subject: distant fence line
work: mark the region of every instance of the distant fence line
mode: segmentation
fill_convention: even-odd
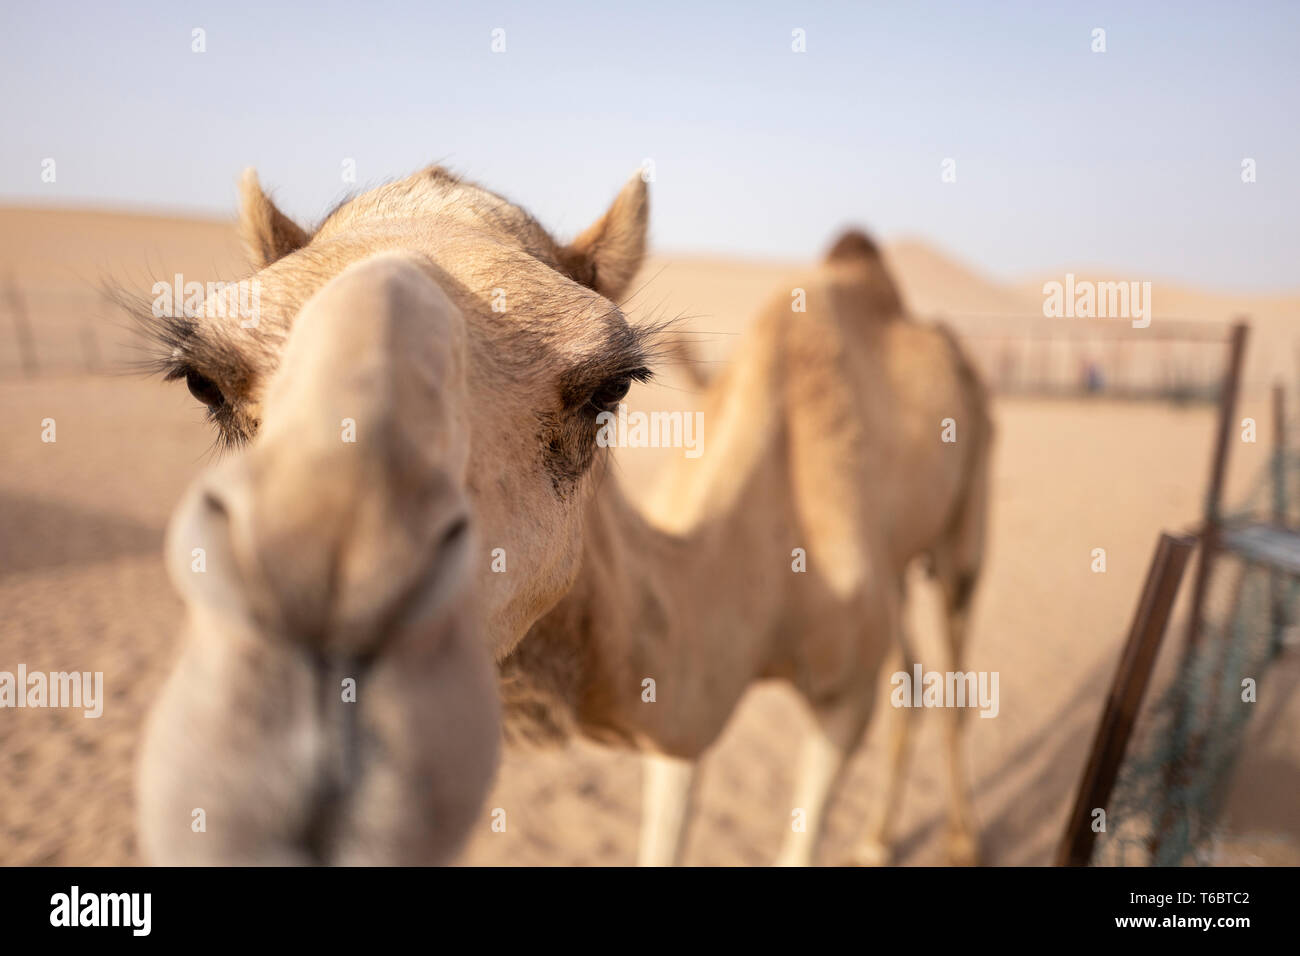
[[[1079,319],[997,315],[934,317],[956,331],[990,387],[1000,394],[1050,396],[1103,396],[1130,399],[1215,402],[1219,394],[1230,335],[1229,323],[1178,319],[1154,319],[1147,328],[1134,328],[1128,319]]]
[[[1040,315],[946,315],[933,316],[956,331],[990,387],[1000,394],[1050,396],[1107,396],[1119,398],[1214,401],[1218,394],[1229,331],[1228,323],[1156,318],[1147,328],[1135,329],[1128,320],[1048,318]],[[88,284],[18,282],[12,274],[0,281],[0,379],[75,372],[108,373],[121,370],[135,357],[125,318],[100,289]]]
[[[89,285],[77,286],[61,282],[42,283],[18,282],[12,274],[0,279],[0,377],[9,378],[73,372],[103,373],[112,371],[129,358],[123,318],[102,290]]]

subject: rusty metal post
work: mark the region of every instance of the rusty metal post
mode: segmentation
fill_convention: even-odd
[[[1288,526],[1287,478],[1287,460],[1284,387],[1279,381],[1272,388],[1272,413],[1274,430],[1271,466],[1272,470],[1272,523],[1281,529]],[[1271,641],[1271,652],[1276,655],[1281,649],[1284,630],[1287,624],[1286,581],[1281,572],[1275,568],[1271,570],[1269,578]]]
[[[1198,558],[1187,632],[1185,653],[1190,654],[1198,643],[1200,634],[1200,614],[1218,541],[1222,502],[1223,485],[1225,480],[1229,446],[1233,432],[1249,326],[1243,319],[1233,324],[1230,336],[1230,353],[1220,393],[1217,429],[1212,459],[1210,480],[1205,501],[1200,553]]]
[[[1210,578],[1220,545],[1220,530],[1223,486],[1225,481],[1229,448],[1233,433],[1249,326],[1244,317],[1239,317],[1231,328],[1229,357],[1220,391],[1218,420],[1197,559],[1180,670],[1189,667],[1199,647],[1202,628],[1202,615]],[[1164,771],[1164,793],[1169,794],[1187,777],[1199,755],[1204,741],[1198,737],[1191,742],[1182,760],[1169,762]],[[1148,844],[1154,856],[1173,822],[1173,807],[1166,804]],[[1184,727],[1190,712],[1189,702],[1181,699],[1175,710],[1173,728]]]
[[[1089,863],[1096,837],[1091,825],[1094,811],[1106,805],[1118,774],[1152,671],[1186,564],[1195,544],[1194,537],[1161,533],[1105,707],[1055,861],[1057,866],[1081,866]]]
[[[6,282],[6,294],[13,320],[21,366],[26,376],[32,377],[39,373],[39,366],[32,329],[28,318],[25,301],[14,277],[9,275]]]

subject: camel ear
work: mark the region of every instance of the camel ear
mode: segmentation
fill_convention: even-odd
[[[646,183],[639,171],[622,189],[604,215],[560,251],[563,265],[575,279],[609,299],[618,300],[624,295],[643,261],[646,249],[649,207]]]
[[[255,170],[250,167],[244,171],[239,184],[240,196],[239,232],[247,253],[254,267],[259,270],[307,244],[310,238],[306,232],[277,208],[262,190]]]

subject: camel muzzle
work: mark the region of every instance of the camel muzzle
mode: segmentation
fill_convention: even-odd
[[[501,721],[492,660],[478,630],[472,567],[479,550],[464,481],[468,438],[460,411],[464,396],[457,314],[431,278],[408,255],[384,254],[345,269],[303,305],[262,407],[264,425],[246,450],[196,478],[173,514],[166,547],[168,572],[188,607],[187,634],[180,661],[150,719],[142,761],[141,808],[147,847],[157,863],[441,863],[465,840],[496,770]],[[209,810],[209,839],[191,840],[187,815],[194,806]]]

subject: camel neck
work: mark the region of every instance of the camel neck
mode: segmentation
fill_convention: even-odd
[[[771,617],[767,602],[778,599],[776,583],[765,600],[750,600],[740,607],[727,596],[751,593],[746,583],[780,577],[749,566],[771,552],[747,540],[762,522],[741,520],[746,510],[739,499],[734,507],[680,532],[656,528],[626,497],[616,481],[603,482],[586,506],[583,563],[574,587],[530,631],[503,668],[508,734],[531,739],[548,739],[576,731],[601,742],[678,752],[708,745],[745,687],[764,665],[763,621]],[[736,685],[711,696],[696,686],[711,669],[698,663],[714,659],[722,648],[735,666],[726,683]],[[708,702],[709,714],[687,713],[687,700],[693,710]]]

